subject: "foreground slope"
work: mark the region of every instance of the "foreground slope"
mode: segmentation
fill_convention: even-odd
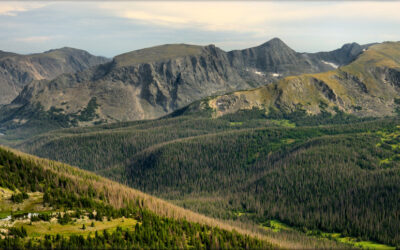
[[[216,228],[219,222],[184,210],[157,199],[86,172],[55,162],[45,160],[0,148],[1,184],[2,195],[1,200],[1,215],[6,218],[0,221],[1,231],[0,247],[13,249],[18,248],[129,248],[183,248],[194,247],[217,248],[269,248],[273,246],[257,238],[242,235],[238,233]],[[187,220],[201,222],[209,225],[201,225]],[[222,227],[233,229],[221,223]]]
[[[0,104],[9,104],[22,90],[26,85],[35,80],[39,80],[46,79],[50,80],[64,73],[72,73],[84,70],[93,66],[107,62],[109,60],[103,57],[94,56],[85,51],[66,47],[59,49],[51,50],[46,52],[28,55],[22,55],[0,51]]]
[[[351,245],[311,236],[292,230],[277,230],[247,223],[229,223],[207,217],[176,206],[154,197],[109,180],[64,164],[36,157],[0,147],[0,172],[1,178],[0,187],[1,191],[0,198],[0,245],[2,249],[29,248],[112,248],[213,248],[244,248],[249,249],[260,248],[264,249],[281,247],[288,248],[338,248],[351,247]]]
[[[202,46],[179,44],[163,45],[131,52],[116,56],[112,62],[75,74],[69,74],[61,76],[51,81],[38,81],[27,86],[11,105],[4,107],[0,112],[0,124],[3,129],[10,129],[21,126],[26,127],[43,127],[46,123],[56,127],[85,126],[91,124],[149,119],[157,118],[183,107],[195,101],[211,95],[218,95],[234,91],[252,88],[263,85],[292,74],[305,73],[315,73],[334,69],[338,65],[342,65],[355,59],[366,46],[355,44],[347,45],[335,51],[323,53],[298,53],[291,49],[279,39],[273,39],[259,46],[239,51],[226,52],[212,45]]]
[[[319,114],[324,112],[335,113],[337,109],[359,116],[391,116],[396,113],[400,89],[400,42],[386,42],[385,43],[372,45],[353,62],[335,70],[316,74],[306,74],[287,77],[273,84],[251,90],[235,92],[234,93],[207,99],[201,107],[208,106],[215,111],[214,115],[219,116],[230,113],[234,113],[239,110],[256,108],[266,110],[267,113],[275,111],[283,113],[289,113],[300,111],[310,114]]]

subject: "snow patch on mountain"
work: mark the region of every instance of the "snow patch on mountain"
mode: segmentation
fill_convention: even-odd
[[[323,63],[329,65],[336,69],[339,67],[338,65],[331,62],[326,61],[322,60],[320,61]]]

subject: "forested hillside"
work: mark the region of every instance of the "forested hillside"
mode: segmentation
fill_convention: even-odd
[[[191,248],[270,248],[273,246],[264,240],[229,230],[217,228],[218,222],[196,214],[188,212],[136,191],[111,182],[92,174],[75,169],[66,165],[12,152],[0,147],[0,186],[2,194],[0,201],[2,218],[0,222],[1,232],[0,249],[47,248],[68,249],[97,248]]]
[[[398,158],[398,136],[400,132],[398,118],[359,118],[339,112],[335,116],[328,113],[310,117],[302,113],[265,115],[265,111],[255,110],[243,111],[216,119],[209,119],[210,114],[174,116],[157,120],[114,124],[87,128],[59,130],[32,139],[19,146],[25,150],[43,156],[75,164],[144,191],[170,200],[189,209],[218,218],[263,224],[275,219],[304,232],[320,231],[340,234],[344,237],[353,237],[361,241],[371,240],[394,246],[400,244],[400,233],[397,226],[400,222],[399,207],[400,172]]]

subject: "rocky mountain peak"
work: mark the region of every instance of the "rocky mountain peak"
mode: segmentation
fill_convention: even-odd
[[[114,58],[114,62],[116,63],[117,67],[121,67],[135,65],[145,63],[159,62],[185,56],[196,55],[200,54],[204,48],[203,46],[184,44],[166,44],[142,49],[129,52],[119,55]]]
[[[72,48],[64,47],[65,48],[50,50],[42,53],[38,53],[27,55],[22,55],[6,52],[0,52],[0,104],[8,104],[16,97],[25,86],[35,80],[52,79],[64,73],[73,73],[84,70],[96,65],[109,61],[109,59],[92,55],[86,51]]]
[[[292,49],[287,45],[279,38],[276,37],[264,43],[257,47],[267,48],[276,49],[282,48],[285,49]]]
[[[15,107],[3,107],[8,113],[12,112],[7,108],[11,108],[19,115],[20,111],[16,107],[17,103],[23,105],[27,113],[32,113],[39,106],[43,109],[39,112],[49,112],[53,115],[59,115],[65,118],[69,125],[78,126],[82,124],[158,118],[192,102],[206,97],[259,86],[275,82],[286,76],[307,73],[318,73],[333,70],[354,60],[362,51],[362,46],[355,44],[350,44],[331,52],[313,53],[299,53],[291,49],[280,38],[275,38],[259,46],[246,49],[226,52],[214,45],[201,46],[186,44],[167,44],[133,51],[116,56],[112,62],[102,64],[83,71],[79,73],[65,74],[51,81],[36,81],[28,85],[20,95],[13,103]],[[88,117],[81,117],[88,108],[93,114]],[[69,50],[68,47],[60,50]]]
[[[57,51],[85,51],[83,50],[74,48],[66,46],[63,47],[55,49],[51,49],[47,51],[46,51],[42,53],[49,53]]]
[[[363,46],[362,46],[359,44],[354,42],[352,43],[348,43],[342,46],[340,50],[341,50],[346,53],[353,55],[359,54],[363,50]]]

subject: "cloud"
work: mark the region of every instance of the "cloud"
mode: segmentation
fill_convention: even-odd
[[[47,3],[31,2],[0,2],[0,15],[11,16],[16,16],[18,12],[23,12],[43,7],[47,5]]]
[[[260,35],[264,35],[276,27],[275,23],[292,23],[316,20],[350,20],[360,19],[364,20],[379,19],[379,20],[400,21],[400,15],[397,14],[400,7],[400,2],[295,2],[195,2],[152,2],[107,2],[99,3],[99,8],[106,10],[119,17],[174,28],[185,28],[189,27],[198,28],[211,31],[234,31],[238,32],[242,31],[253,32]]]
[[[130,19],[173,28],[184,28],[188,27],[199,28],[206,30],[216,31],[223,30],[227,31],[232,30],[236,31],[246,25],[248,29],[265,20],[265,16],[255,15],[250,14],[256,11],[257,7],[260,3],[246,4],[238,2],[233,2],[229,3],[225,2],[193,2],[136,2],[130,3],[124,2],[116,4],[112,3],[99,3],[99,7],[108,11],[122,18]]]
[[[274,37],[279,37],[295,50],[308,52],[335,49],[348,42],[366,43],[400,39],[400,17],[398,13],[400,2],[392,1],[384,2],[362,1],[221,1],[214,2],[208,1],[131,1],[114,1],[110,2],[92,1],[78,2],[74,1],[56,2],[0,2],[0,49],[26,53],[47,50],[55,47],[68,46],[82,48],[95,53],[111,56],[135,49],[166,43],[188,43],[204,45],[212,43],[226,50],[239,49],[258,45]]]
[[[29,43],[37,43],[46,42],[55,38],[54,36],[29,36],[31,37],[27,37],[15,38],[15,41]]]

